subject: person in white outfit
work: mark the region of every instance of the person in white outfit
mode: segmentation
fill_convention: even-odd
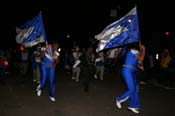
[[[81,69],[80,68],[81,60],[80,62],[79,58],[81,54],[79,51],[79,49],[80,48],[76,47],[73,53],[73,59],[74,63],[73,61],[72,74],[72,79],[76,81],[77,82],[79,82],[79,77]]]
[[[103,80],[104,75],[105,63],[105,56],[103,52],[99,52],[99,54],[98,52],[95,60],[96,70],[96,72],[94,76],[95,79],[97,79],[99,74],[100,79]]]

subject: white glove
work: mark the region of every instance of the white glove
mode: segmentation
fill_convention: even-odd
[[[101,58],[96,58],[95,62],[97,62],[101,61]]]
[[[76,60],[74,66],[73,64],[73,68],[75,68],[79,65],[81,61],[80,60]]]

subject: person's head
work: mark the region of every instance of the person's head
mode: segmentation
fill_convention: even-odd
[[[93,46],[88,46],[87,48],[87,52],[90,53],[94,52],[93,51]]]
[[[51,43],[51,47],[56,50],[58,50],[59,46],[59,43],[56,41],[52,41]]]
[[[80,50],[78,46],[77,46],[73,49],[78,52]]]
[[[168,54],[169,56],[169,50],[168,49],[164,49],[163,51],[163,55],[165,58]]]
[[[36,50],[41,50],[41,46],[40,45],[36,47]]]
[[[100,51],[99,54],[99,56],[104,56],[104,52]]]
[[[138,50],[141,49],[139,47],[139,43],[137,42],[138,43],[133,43],[129,45],[130,50],[131,49]]]

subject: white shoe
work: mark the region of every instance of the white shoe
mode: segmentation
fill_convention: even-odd
[[[98,78],[97,75],[94,75],[94,78],[97,79]]]
[[[147,82],[141,81],[138,83],[145,85],[146,83]]]
[[[40,83],[37,87],[36,91],[38,91],[40,87]]]
[[[79,79],[74,80],[77,82],[79,82]]]
[[[37,92],[37,96],[41,96],[41,90],[38,90]]]
[[[34,79],[33,82],[34,82],[38,81]]]
[[[116,101],[116,105],[120,110],[122,108],[121,104],[117,99]]]
[[[49,97],[51,101],[55,102],[56,101],[55,98],[50,96],[51,97]]]
[[[138,115],[139,112],[137,108],[132,108],[128,107],[128,110],[132,111],[133,113],[137,113]]]

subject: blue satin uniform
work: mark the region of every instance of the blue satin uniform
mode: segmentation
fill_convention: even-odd
[[[44,87],[48,78],[49,81],[49,83],[50,95],[52,97],[54,97],[55,93],[55,68],[52,67],[52,65],[55,61],[56,63],[56,60],[58,56],[58,55],[54,49],[50,48],[50,51],[46,51],[45,55],[46,56],[42,57],[41,62],[41,77],[40,86],[39,90],[42,90]]]
[[[138,85],[138,81],[137,77],[138,71],[137,69],[138,61],[136,58],[136,56],[139,52],[135,50],[132,50],[128,51],[128,52],[126,56],[125,62],[122,68],[122,76],[125,82],[128,89],[125,93],[115,99],[117,100],[121,103],[126,101],[130,102],[129,103],[128,107],[133,108],[140,108],[140,102],[138,92],[139,88]]]

